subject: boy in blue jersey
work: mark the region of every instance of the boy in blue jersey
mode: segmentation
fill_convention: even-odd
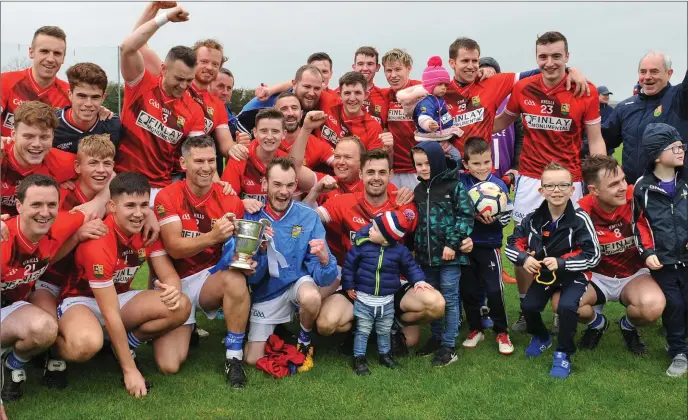
[[[514,348],[508,335],[506,313],[503,289],[502,268],[500,250],[503,240],[503,229],[510,221],[510,211],[493,216],[475,213],[476,222],[470,236],[475,246],[469,255],[470,266],[464,270],[460,288],[470,332],[462,346],[466,348],[475,348],[484,337],[481,315],[482,298],[486,295],[494,330],[497,335],[496,340],[500,353],[506,355],[513,353]],[[481,137],[472,137],[466,140],[464,147],[463,165],[468,171],[460,174],[460,179],[468,192],[476,184],[487,181],[496,184],[508,197],[508,189],[502,180],[496,177],[492,172],[492,157],[490,145]]]
[[[273,235],[269,242],[266,252],[260,251],[253,258],[257,264],[256,273],[246,278],[251,286],[252,302],[246,361],[252,365],[264,355],[265,343],[274,330],[275,326],[290,321],[298,305],[301,327],[296,348],[306,356],[305,362],[297,371],[304,372],[313,368],[313,351],[310,335],[321,304],[319,287],[330,286],[338,276],[336,260],[325,243],[325,230],[317,213],[312,208],[292,200],[297,185],[295,165],[289,157],[274,158],[267,167],[263,187],[267,192],[267,204],[258,212],[245,217],[250,220],[266,219],[270,221]]]

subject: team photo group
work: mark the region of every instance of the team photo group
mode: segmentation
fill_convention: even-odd
[[[688,169],[688,72],[672,85],[672,59],[661,51],[637,51],[638,83],[612,108],[609,89],[587,79],[585,68],[569,67],[569,43],[557,30],[535,35],[533,68],[517,73],[504,72],[495,58],[483,56],[478,42],[465,36],[446,41],[449,56],[411,57],[403,48],[380,52],[372,46],[351,46],[352,68],[333,81],[331,55],[315,51],[294,73],[275,76],[280,83],[258,86],[253,99],[235,116],[229,106],[235,82],[222,43],[212,39],[192,40],[160,57],[148,43],[170,26],[182,29],[194,18],[177,2],[151,2],[119,48],[119,70],[124,81],[121,112],[103,107],[109,82],[118,78],[91,61],[72,64],[62,81],[57,75],[66,59],[68,34],[56,25],[37,28],[29,47],[30,68],[1,74],[1,279],[2,418],[12,417],[12,401],[20,400],[27,385],[63,389],[81,378],[69,374],[75,364],[94,364],[94,356],[108,351],[121,368],[121,384],[132,397],[145,397],[152,387],[141,372],[136,348],[148,342],[158,372],[174,376],[207,333],[196,323],[202,317],[224,325],[223,349],[216,347],[228,388],[251,387],[246,370],[256,368],[277,379],[318,369],[318,351],[311,338],[333,336],[352,375],[374,376],[380,368],[401,369],[399,357],[426,357],[428,369],[447,367],[460,360],[457,347],[513,357],[552,358],[551,370],[530,373],[562,379],[588,373],[574,370],[576,350],[593,351],[609,328],[618,329],[629,352],[640,357],[649,351],[637,327],[658,323],[665,337],[666,376],[685,377],[688,370]],[[519,318],[508,322],[505,281],[518,284]],[[148,288],[134,290],[132,282],[141,268],[147,266]],[[625,306],[621,320],[605,316],[606,303]],[[529,344],[520,348],[512,343],[512,334],[529,334]],[[42,376],[27,383],[27,368],[32,364]],[[542,320],[548,307],[555,313],[551,329]],[[380,70],[390,87],[378,86],[372,81]],[[421,80],[410,79],[412,66],[423,69]],[[508,275],[501,255],[514,266],[514,278]],[[622,145],[622,161],[611,156]]]

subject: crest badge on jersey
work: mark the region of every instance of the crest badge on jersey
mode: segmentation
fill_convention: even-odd
[[[302,226],[300,225],[293,225],[292,228],[291,234],[292,238],[296,238],[300,237],[302,230]]]
[[[177,120],[177,124],[179,128],[183,128],[185,124],[185,118],[181,116],[178,116]]]
[[[146,252],[145,248],[142,248],[138,250],[138,258],[140,262],[144,262],[146,259]]]
[[[375,105],[375,113],[381,113],[382,109],[381,110],[381,105]]]
[[[570,104],[566,103],[563,103],[561,106],[561,114],[565,116],[569,114],[570,110]]]
[[[97,278],[102,278],[104,275],[104,266],[100,264],[94,264],[93,267],[94,276]]]
[[[481,103],[479,95],[475,96],[474,95],[471,99],[472,101],[472,105],[475,107],[480,106]]]
[[[166,212],[166,211],[165,207],[161,204],[157,204],[155,208],[158,215],[161,216],[165,216]]]
[[[214,114],[214,108],[212,107],[208,107],[205,109],[207,109],[207,113],[211,118]]]
[[[654,117],[659,117],[662,113],[662,105],[660,104],[654,111]]]

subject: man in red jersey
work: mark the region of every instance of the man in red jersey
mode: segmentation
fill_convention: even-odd
[[[493,127],[498,108],[511,92],[516,82],[521,79],[541,72],[536,70],[519,73],[495,73],[494,68],[487,72],[479,67],[480,55],[480,47],[477,42],[470,38],[462,37],[456,39],[449,47],[449,65],[454,71],[454,81],[449,84],[444,98],[449,112],[454,118],[454,125],[462,129],[465,133],[452,143],[456,146],[463,155],[463,145],[468,138],[475,136],[480,137],[489,142],[491,140]],[[576,88],[575,96],[580,96],[588,89],[587,80],[576,70],[572,68],[566,82],[567,91],[571,83],[575,84]]]
[[[284,115],[285,137],[281,144],[279,149],[285,153],[289,154],[300,132],[300,123],[303,117],[302,113],[301,105],[295,94],[290,92],[283,92],[277,98],[274,107]],[[333,147],[330,143],[319,138],[313,135],[308,135],[307,144],[302,164],[308,168],[313,169],[324,166],[331,166],[333,162]]]
[[[168,22],[182,22],[188,20],[188,13],[180,7],[176,7],[144,23],[125,39],[120,47],[121,72],[125,82],[125,97],[122,115],[123,132],[116,160],[115,172],[136,171],[143,173],[151,184],[151,205],[158,190],[172,182],[172,175],[178,150],[185,138],[203,134],[205,126],[203,110],[187,91],[195,77],[196,53],[188,47],[178,46],[170,50],[161,69],[161,76],[155,77],[145,66],[144,58],[140,50],[160,27]]]
[[[370,46],[363,46],[356,50],[352,69],[356,72],[360,73],[365,77],[367,90],[366,97],[363,102],[363,110],[377,120],[384,129],[387,125],[387,118],[389,101],[387,99],[387,89],[378,87],[374,83],[375,74],[380,70],[379,55],[376,49]]]
[[[29,51],[29,56],[33,63],[32,67],[22,70],[3,73],[0,77],[1,81],[0,106],[0,113],[2,124],[0,131],[3,137],[9,136],[14,128],[14,114],[16,110],[23,102],[37,100],[45,103],[57,110],[70,104],[68,93],[69,87],[66,81],[60,80],[56,76],[64,62],[66,50],[66,35],[63,30],[55,26],[44,26],[35,31]]]
[[[388,105],[387,128],[393,136],[393,173],[390,181],[399,188],[406,187],[413,190],[419,182],[411,158],[411,148],[416,145],[414,134],[416,128],[413,120],[406,115],[402,106],[396,99],[396,93],[402,89],[422,83],[416,80],[410,80],[410,73],[412,69],[413,60],[407,52],[395,48],[386,53],[382,58],[382,64],[384,68],[386,78],[390,86],[388,93]]]
[[[63,300],[58,307],[59,333],[56,343],[57,353],[64,361],[83,362],[90,360],[103,346],[103,328],[104,326],[123,374],[123,383],[128,393],[135,397],[147,395],[149,385],[145,381],[134,360],[136,348],[145,341],[157,338],[183,324],[189,316],[191,307],[188,297],[180,292],[179,277],[167,257],[161,254],[162,244],[158,241],[148,248],[141,233],[146,212],[150,213],[150,184],[143,174],[131,172],[117,174],[109,186],[111,198],[107,205],[109,214],[104,223],[108,230],[107,235],[79,244],[75,252],[77,276],[71,278],[62,295]],[[156,283],[160,290],[131,290],[130,287],[136,273],[149,257],[151,265],[160,279]]]
[[[592,271],[591,285],[581,299],[579,310],[579,322],[588,324],[580,344],[580,348],[595,349],[603,333],[608,329],[610,321],[601,313],[601,306],[608,302],[618,301],[626,307],[626,315],[618,322],[627,347],[633,354],[640,355],[647,353],[647,348],[635,327],[653,323],[662,315],[666,302],[663,292],[652,278],[639,255],[634,240],[632,221],[633,186],[626,183],[624,173],[616,160],[610,156],[597,155],[583,161],[582,171],[584,180],[591,193],[578,201],[579,206],[589,214],[598,236],[602,257],[600,263]],[[598,304],[600,311],[596,311]]]
[[[211,275],[210,270],[217,264],[222,254],[222,247],[234,231],[232,220],[226,216],[231,212],[237,220],[244,217],[244,206],[237,196],[223,194],[222,187],[212,181],[216,171],[216,153],[213,139],[206,135],[187,139],[182,147],[181,165],[187,175],[184,181],[177,182],[164,188],[156,198],[154,210],[161,226],[161,233],[166,253],[173,257],[175,267],[181,278],[182,290],[191,298],[192,310],[186,324],[154,342],[154,352],[162,372],[166,374],[176,373],[186,359],[193,326],[196,322],[196,310],[201,309],[209,319],[214,319],[219,309],[223,309],[227,331],[225,342],[227,348],[225,368],[226,380],[232,387],[239,388],[245,386],[246,378],[243,368],[243,340],[249,313],[250,299],[244,275],[236,270],[220,270]]]
[[[19,400],[23,394],[22,386],[26,379],[24,365],[32,357],[46,350],[54,343],[57,333],[57,323],[53,316],[36,306],[28,302],[34,284],[46,270],[51,261],[60,258],[61,248],[80,228],[84,221],[84,214],[78,211],[74,214],[62,213],[58,216],[59,191],[57,183],[50,177],[40,174],[34,174],[28,176],[19,183],[16,206],[19,215],[6,221],[9,232],[9,239],[3,242],[1,257],[2,310],[0,312],[0,343],[3,348],[13,348],[12,351],[4,353],[1,360],[3,380],[1,398],[6,401]]]
[[[367,92],[366,79],[362,74],[353,71],[345,74],[339,79],[339,95],[341,102],[324,111],[327,115],[319,134],[322,139],[335,146],[340,138],[347,136],[355,136],[360,139],[366,150],[370,150],[383,147],[387,150],[392,150],[393,144],[393,135],[389,133],[383,133],[382,128],[377,120],[364,111],[363,104]]]
[[[598,95],[594,86],[590,84],[591,96],[575,98],[573,93],[566,89],[565,85],[568,78],[565,67],[569,57],[567,40],[560,32],[547,32],[536,39],[536,56],[540,74],[520,80],[514,87],[505,111],[496,118],[493,132],[498,132],[512,124],[520,113],[524,129],[524,139],[519,166],[519,176],[516,182],[512,217],[517,224],[542,203],[543,197],[538,192],[541,174],[545,166],[554,160],[570,170],[575,189],[572,199],[574,203],[583,196],[580,152],[584,129],[589,140],[590,153],[606,155],[606,148],[601,133]],[[533,279],[523,270],[517,267],[516,272],[520,296],[524,297]],[[525,331],[525,321],[522,316],[511,329],[515,331]]]
[[[316,210],[328,230],[332,227],[341,234],[336,243],[342,244],[343,248],[337,253],[333,253],[341,265],[346,252],[351,246],[353,235],[361,228],[367,224],[377,215],[389,210],[402,211],[412,223],[413,230],[417,221],[417,212],[415,204],[411,203],[401,206],[396,205],[388,191],[388,186],[391,176],[389,157],[386,152],[379,148],[366,153],[361,160],[361,181],[365,190],[356,193],[339,195],[328,200]],[[444,300],[437,290],[410,291],[411,287],[403,287],[395,296],[396,317],[405,323],[423,323],[441,317],[444,312]],[[317,321],[318,330],[321,335],[331,335],[337,332],[346,332],[351,330],[353,319],[353,303],[343,291],[334,294],[324,299]],[[404,334],[398,329],[394,335],[396,349],[417,343],[419,336],[419,328],[405,328]]]
[[[229,160],[227,169],[223,174],[222,180],[228,182],[244,202],[246,210],[250,213],[258,211],[265,202],[266,194],[264,183],[265,173],[267,166],[273,158],[295,154],[294,148],[288,154],[279,149],[285,137],[285,128],[284,115],[279,111],[273,108],[267,108],[260,111],[256,116],[254,134],[255,138],[248,147],[249,158],[243,161]],[[303,165],[298,171],[298,184],[301,191],[309,191],[316,182],[316,175]]]

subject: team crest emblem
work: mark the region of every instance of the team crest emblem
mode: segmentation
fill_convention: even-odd
[[[375,108],[375,112],[379,114],[380,112],[381,114],[381,107],[380,105],[376,105]]]
[[[96,278],[102,278],[104,275],[104,269],[103,265],[98,264],[94,264],[93,267],[93,271]]]
[[[403,215],[408,222],[412,222],[415,218],[415,214],[413,210],[409,209],[405,209],[403,212]]]
[[[477,96],[473,96],[471,100],[472,100],[472,105],[475,106],[479,106],[481,104],[479,95]]]
[[[178,116],[177,120],[177,124],[179,128],[183,128],[185,124],[185,120],[184,117],[180,116]]]
[[[300,225],[293,225],[292,228],[291,234],[292,238],[296,238],[300,237],[302,230],[302,226]]]
[[[566,103],[563,103],[561,106],[561,114],[565,116],[569,114],[570,110],[570,104]]]
[[[140,262],[144,262],[146,259],[146,252],[145,248],[142,248],[138,250],[138,258]]]
[[[662,113],[662,105],[660,104],[654,111],[654,115],[655,117],[659,117]]]
[[[207,112],[210,117],[212,117],[214,114],[214,108],[210,107],[207,107]]]
[[[156,207],[156,211],[159,216],[163,216],[166,214],[166,210],[164,206],[162,204],[158,204]]]
[[[420,112],[427,112],[427,111],[426,107],[421,107],[420,110]]]

